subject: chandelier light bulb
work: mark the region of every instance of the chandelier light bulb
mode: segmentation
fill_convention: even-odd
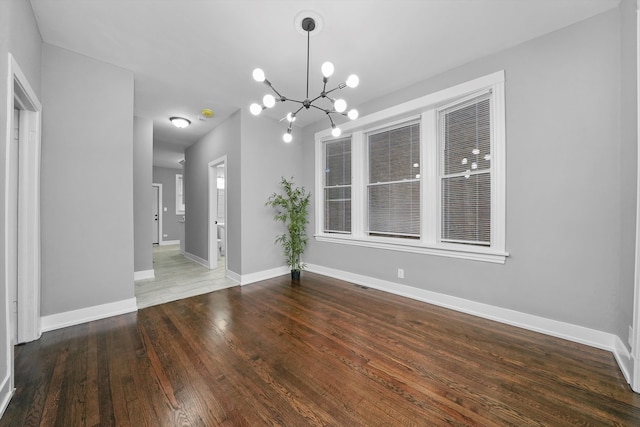
[[[289,112],[286,117],[289,122],[291,122],[295,121],[296,117],[290,112]]]
[[[324,62],[321,67],[321,69],[323,76],[327,78],[331,76],[333,74],[334,70],[334,65],[330,62]]]
[[[263,82],[265,79],[265,75],[263,70],[259,68],[257,68],[253,70],[253,78],[258,82]]]
[[[337,137],[339,137],[341,134],[341,129],[339,127],[335,127],[335,124],[331,132],[332,136]]]
[[[354,120],[358,118],[359,114],[357,110],[355,109],[353,109],[349,111],[348,114],[349,119]]]
[[[335,111],[341,113],[345,111],[347,107],[347,104],[345,100],[343,99],[337,99],[334,103],[334,105]]]
[[[283,141],[287,143],[290,143],[292,141],[292,137],[291,133],[288,132],[283,135]]]
[[[268,108],[270,108],[274,106],[276,102],[274,95],[268,94],[263,97],[263,104]]]
[[[262,110],[262,108],[259,104],[255,103],[254,103],[250,105],[250,111],[253,115],[257,115],[256,116],[260,114]]]
[[[351,88],[353,88],[357,87],[359,83],[359,79],[357,75],[353,74],[349,76],[346,81],[346,85]]]

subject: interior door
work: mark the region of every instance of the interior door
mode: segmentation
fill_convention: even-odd
[[[159,187],[153,185],[153,212],[152,210],[153,218],[153,244],[159,244],[160,229],[159,228],[160,224],[159,219],[159,214],[160,210],[159,203]]]

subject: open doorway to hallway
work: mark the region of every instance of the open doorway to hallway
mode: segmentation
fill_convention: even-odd
[[[238,283],[225,277],[225,270],[221,268],[212,270],[184,257],[178,244],[154,246],[153,253],[155,278],[136,281],[135,290],[138,308],[143,308],[210,292],[238,285]]]

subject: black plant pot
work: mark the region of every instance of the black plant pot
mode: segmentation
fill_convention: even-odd
[[[291,279],[294,280],[300,280],[301,271],[299,270],[291,270]]]

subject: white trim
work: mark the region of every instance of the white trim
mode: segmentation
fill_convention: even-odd
[[[154,269],[149,270],[139,271],[134,272],[134,281],[136,281],[155,278],[155,274]]]
[[[39,338],[40,334],[40,220],[40,170],[41,148],[41,114],[42,106],[38,98],[14,57],[8,53],[8,78],[6,147],[5,184],[5,198],[10,197],[8,189],[10,168],[8,150],[12,130],[14,99],[18,98],[20,102],[21,118],[19,165],[20,180],[19,195],[19,214],[21,219],[18,232],[20,250],[18,256],[18,274],[20,278],[18,289],[18,342],[28,342]],[[5,230],[7,228],[9,201],[5,199]],[[5,241],[5,257],[8,253],[9,242]],[[21,92],[16,94],[14,88],[17,84]],[[4,283],[8,283],[7,276]]]
[[[208,198],[208,212],[207,216],[208,234],[208,262],[207,267],[210,269],[218,268],[219,255],[218,248],[217,201],[218,201],[217,184],[217,167],[223,165],[225,169],[225,190],[228,186],[226,169],[227,165],[227,155],[221,157],[209,162],[207,170],[208,174],[208,186],[207,190]],[[227,190],[224,193],[224,219],[226,225],[227,222]],[[226,233],[227,229],[225,224],[225,245],[229,238]],[[227,258],[225,255],[225,266],[225,270],[227,266]],[[212,229],[212,225],[216,225],[216,230]],[[227,253],[226,246],[223,253]],[[213,221],[214,215],[216,219]],[[215,220],[215,224],[211,223]],[[215,253],[215,258],[212,254]]]
[[[169,240],[165,241],[161,241],[161,243],[159,243],[159,246],[179,245],[180,244],[180,240]]]
[[[630,383],[633,390],[640,393],[640,92],[640,0],[637,0],[636,5],[636,71],[637,75],[636,82],[637,114],[637,137],[636,145],[637,151],[636,166],[637,170],[636,185],[636,222],[635,251],[634,288],[633,311],[633,317],[632,321],[633,329],[631,348],[631,355],[632,375]]]
[[[12,54],[8,52],[7,93],[6,103],[7,117],[5,133],[5,198],[4,202],[5,220],[3,225],[6,235],[11,225],[9,211],[14,205],[9,202],[11,181],[9,177],[15,165],[11,165],[10,151],[14,117],[14,106],[21,110],[19,142],[19,157],[18,215],[20,219],[18,231],[17,276],[19,280],[17,290],[17,326],[11,315],[11,302],[9,298],[9,276],[14,273],[7,267],[4,274],[5,328],[2,334],[6,351],[5,355],[6,365],[1,368],[6,375],[0,388],[0,416],[3,412],[13,394],[14,382],[14,345],[12,341],[13,331],[17,328],[17,342],[27,342],[40,338],[41,260],[40,227],[41,115],[42,105]],[[8,238],[4,240],[5,266],[9,265],[10,254],[17,255]]]
[[[285,266],[275,268],[258,272],[242,275],[240,276],[240,280],[239,282],[241,286],[247,285],[253,283],[260,281],[269,279],[287,274],[290,274],[291,270],[290,267]]]
[[[307,267],[309,271],[409,298],[510,325],[609,351],[613,353],[625,377],[629,381],[629,366],[630,356],[620,338],[616,335],[572,324],[473,301],[383,280],[362,275],[308,263]]]
[[[162,246],[163,242],[163,187],[163,183],[152,183],[152,187],[158,187],[158,245]]]
[[[130,299],[118,301],[80,309],[64,312],[42,317],[42,332],[50,331],[110,317],[137,311],[137,302],[135,297]]]
[[[240,284],[241,282],[241,275],[228,269],[226,269],[225,272],[225,276],[230,279]]]
[[[10,401],[14,394],[15,390],[12,386],[11,376],[8,373],[3,379],[0,385],[0,398],[3,398],[0,402],[0,419],[5,411]]]
[[[191,260],[207,268],[209,268],[209,264],[208,260],[199,257],[195,255],[185,251],[184,250],[183,254],[186,258]]]
[[[179,174],[175,174],[175,203],[176,215],[185,215],[184,203],[181,204],[180,195],[178,192],[178,185],[179,181],[182,188],[182,200],[184,200],[184,188],[183,173]],[[181,206],[184,209],[180,209]]]
[[[404,252],[448,257],[493,263],[504,264],[509,254],[505,252],[494,251],[480,247],[470,249],[466,251],[462,248],[457,246],[448,247],[444,244],[431,247],[417,242],[413,244],[409,240],[400,242],[392,241],[388,238],[381,237],[377,238],[369,237],[366,239],[360,239],[347,235],[336,235],[332,236],[322,235],[315,235],[316,241],[381,249]]]
[[[481,77],[414,99],[368,115],[340,125],[343,134],[356,130],[399,115],[407,115],[422,110],[425,106],[432,105],[436,105],[454,98],[464,96],[472,92],[476,92],[481,88],[488,88],[505,81],[505,74],[504,69],[482,77]],[[315,133],[317,139],[322,139],[331,138],[331,128]]]
[[[621,339],[617,335],[613,335],[613,341],[611,344],[611,349],[605,349],[611,351],[627,382],[631,385],[633,378],[633,360],[631,354]]]

